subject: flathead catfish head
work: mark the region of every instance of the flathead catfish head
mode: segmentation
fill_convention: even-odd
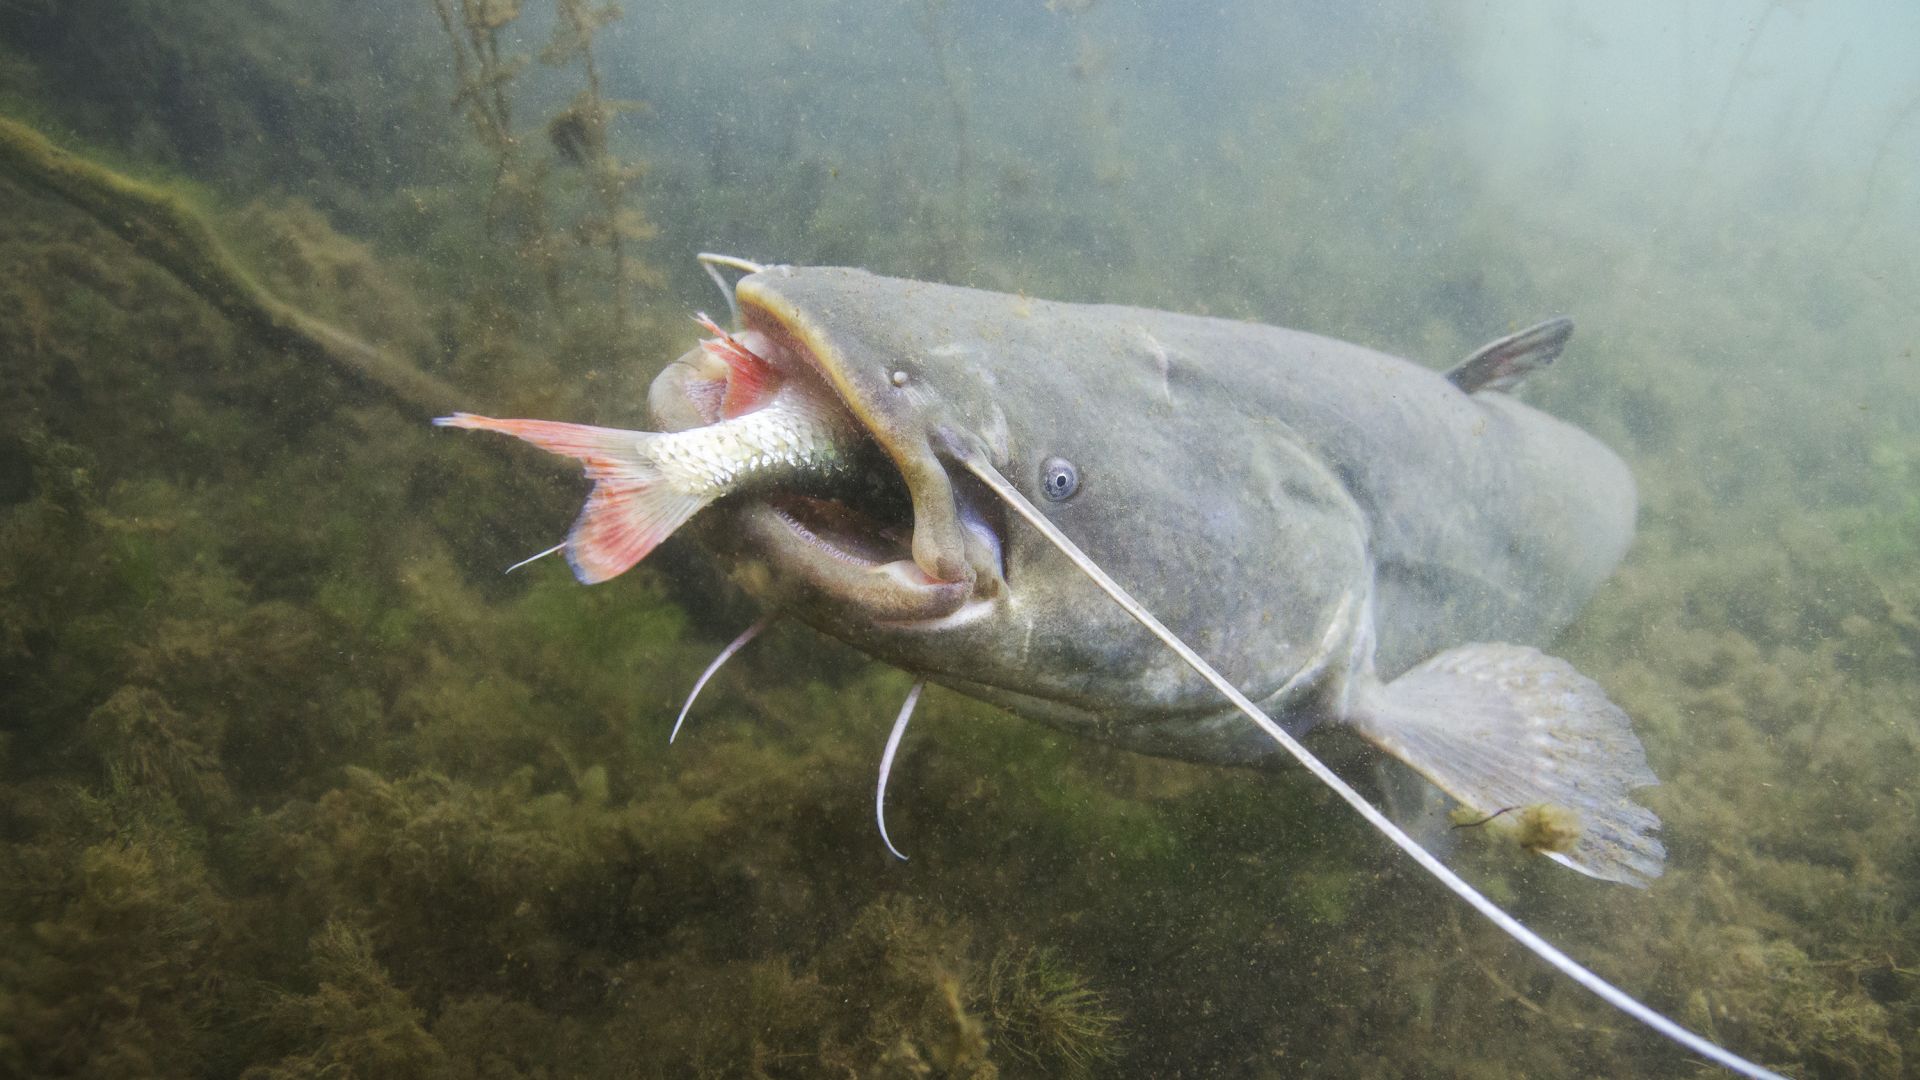
[[[1337,478],[1242,381],[1244,360],[1231,338],[1246,325],[1125,308],[1051,303],[1006,294],[887,278],[852,269],[770,267],[737,283],[742,339],[777,366],[814,370],[883,451],[907,497],[866,499],[775,493],[721,504],[694,525],[750,592],[872,655],[1018,713],[1160,754],[1221,761],[1248,756],[1239,746],[1266,744],[1222,708],[1218,695],[1031,529],[1010,521],[1005,507],[960,465],[969,456],[988,461],[1161,618],[1256,699],[1285,706],[1325,690],[1362,638],[1369,577],[1363,517]],[[654,382],[649,401],[658,425],[674,431],[703,424],[696,363],[673,364]]]

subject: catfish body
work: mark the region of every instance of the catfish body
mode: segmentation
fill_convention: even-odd
[[[1663,871],[1658,819],[1630,796],[1656,780],[1625,714],[1573,667],[1532,647],[1563,627],[1623,556],[1632,534],[1636,495],[1624,463],[1595,439],[1504,394],[1559,354],[1572,323],[1554,319],[1491,343],[1444,375],[1372,350],[1297,331],[1127,307],[1063,304],[830,268],[764,267],[719,255],[701,261],[750,271],[731,295],[741,325],[669,364],[648,391],[655,426],[670,434],[740,422],[742,432],[774,430],[754,411],[781,406],[804,418],[812,451],[717,494],[692,524],[743,586],[775,607],[912,672],[1030,717],[1149,753],[1218,763],[1258,759],[1281,747],[1449,889],[1550,965],[1688,1050],[1750,1077],[1776,1075],[1665,1018],[1554,948],[1452,872],[1298,742],[1294,733],[1327,722],[1343,724],[1533,850],[1595,877],[1643,886]],[[664,520],[619,485],[657,490],[665,435],[468,417],[450,423],[509,432],[586,461],[614,537]],[[885,779],[922,684],[916,680],[886,742],[874,804],[883,842]],[[580,524],[567,549],[583,582],[645,555],[622,541],[616,559],[582,568]],[[699,682],[768,623],[764,617],[725,649]]]
[[[1356,674],[1387,679],[1449,646],[1481,641],[1539,644],[1563,627],[1623,556],[1632,534],[1636,495],[1625,464],[1595,438],[1498,392],[1467,394],[1438,372],[1359,346],[1284,328],[1120,306],[1068,304],[828,268],[773,268],[738,284],[743,321],[812,354],[907,473],[943,471],[941,441],[972,440],[1101,565],[1250,696],[1295,728],[1340,715]],[[1206,685],[1031,533],[1002,528],[998,590],[967,618],[881,621],[776,566],[744,577],[813,624],[878,656],[1015,712],[1152,754],[1209,762],[1245,761],[1274,750]],[[705,535],[747,564],[763,556],[754,523],[709,522]],[[1056,503],[1042,490],[1042,466],[1057,458],[1076,465],[1080,487]],[[953,481],[962,516],[989,517],[983,499]]]
[[[1479,814],[1557,823],[1544,853],[1592,875],[1641,885],[1662,870],[1656,818],[1629,795],[1654,780],[1626,716],[1574,668],[1531,647],[1561,629],[1621,558],[1631,538],[1636,496],[1625,465],[1595,439],[1501,392],[1556,356],[1572,325],[1557,319],[1491,344],[1446,375],[1358,346],[1282,328],[1135,308],[1068,304],[829,268],[761,267],[736,284],[739,337],[722,332],[662,371],[648,392],[657,433],[459,415],[442,423],[508,432],[584,461],[597,486],[564,546],[581,581],[605,581],[688,520],[743,586],[775,607],[918,675],[1041,721],[1146,753],[1221,764],[1268,757],[1293,734],[1332,721],[1347,726]],[[733,431],[786,433],[800,416],[811,448],[750,484],[675,484],[666,447],[744,444]],[[850,484],[840,461],[878,463]]]

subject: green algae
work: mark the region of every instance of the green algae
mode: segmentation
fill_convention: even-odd
[[[311,964],[318,984],[310,994],[277,993],[254,1018],[272,1039],[304,1047],[273,1062],[248,1068],[242,1075],[253,1080],[291,1080],[343,1075],[440,1077],[457,1075],[447,1050],[423,1028],[424,1017],[387,974],[373,954],[367,935],[348,924],[330,919],[311,942]]]
[[[90,789],[59,783],[7,784],[4,811],[8,834],[0,897],[11,930],[0,950],[0,985],[4,985],[5,1036],[0,1038],[0,1064],[15,1075],[187,1075],[202,1067],[213,1052],[205,1019],[231,1004],[224,923],[233,912],[210,873],[203,840],[168,799],[150,796],[128,778],[113,776]]]
[[[1053,1076],[1087,1076],[1093,1069],[1120,1056],[1116,1036],[1122,1018],[1106,1009],[1102,994],[1088,986],[1084,978],[1064,966],[1056,953],[1043,948],[1017,953],[1007,950],[995,956],[989,970],[987,993],[997,1033],[1006,1044],[1008,1052]]]
[[[167,270],[233,322],[274,347],[283,348],[359,376],[372,388],[410,403],[437,407],[455,397],[450,387],[269,293],[229,254],[200,215],[178,197],[69,154],[26,125],[0,117],[0,169],[20,183],[30,185],[70,203],[116,233],[144,257]],[[336,239],[335,246],[352,247]]]

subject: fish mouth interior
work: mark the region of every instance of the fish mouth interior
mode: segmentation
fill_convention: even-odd
[[[860,569],[876,569],[892,562],[911,561],[911,509],[904,496],[904,481],[889,468],[892,480],[901,490],[901,499],[877,505],[823,495],[784,492],[763,496],[761,501],[793,534],[826,557]]]

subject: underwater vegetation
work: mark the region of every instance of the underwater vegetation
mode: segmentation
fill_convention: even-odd
[[[584,0],[554,0],[552,30],[537,58],[546,66],[577,66],[581,85],[570,101],[545,122],[546,152],[515,125],[515,79],[530,59],[511,44],[511,33],[523,12],[523,0],[429,0],[451,52],[456,90],[453,103],[465,114],[477,142],[491,160],[492,174],[484,213],[487,235],[508,242],[515,259],[506,265],[537,277],[550,303],[559,307],[570,302],[569,269],[577,254],[604,248],[608,260],[598,307],[611,312],[610,334],[624,333],[631,282],[658,276],[632,257],[631,246],[652,236],[654,231],[629,195],[645,170],[641,164],[623,161],[608,135],[619,114],[644,109],[643,102],[611,101],[603,94],[594,35],[621,16],[617,6],[592,6]],[[555,174],[556,167],[580,174],[569,206]]]
[[[1590,427],[1634,461],[1645,509],[1631,560],[1559,647],[1633,715],[1663,786],[1648,791],[1673,859],[1649,892],[1601,889],[1471,829],[1456,862],[1522,918],[1693,1028],[1798,1077],[1896,1077],[1920,1064],[1920,416],[1910,248],[1871,232],[1839,254],[1821,201],[1758,234],[1705,211],[1666,240],[1693,261],[1659,262],[1623,224],[1637,208],[1486,199],[1457,215],[1366,188],[1327,226],[1347,114],[1406,92],[1359,77],[1324,80],[1289,113],[1241,116],[1216,151],[1249,171],[1274,141],[1303,149],[1257,196],[1226,173],[1194,177],[1183,239],[1152,236],[1101,201],[1151,189],[1161,165],[1134,153],[1128,70],[1065,4],[1075,153],[1062,163],[992,136],[955,7],[928,3],[903,23],[937,120],[908,177],[865,172],[802,131],[783,152],[722,117],[701,152],[626,132],[639,91],[605,59],[661,15],[451,0],[388,5],[331,23],[294,4],[131,5],[113,28],[98,3],[0,7],[0,125],[0,860],[0,1075],[283,1077],[1693,1076],[1702,1069],[1555,980],[1414,877],[1323,795],[1287,776],[1158,762],[1051,734],[950,694],[931,693],[897,766],[888,809],[915,860],[892,861],[871,832],[872,767],[907,678],[796,629],[775,629],[716,680],[671,749],[665,731],[694,674],[754,613],[687,555],[670,549],[615,584],[584,590],[553,565],[497,571],[550,543],[578,507],[579,481],[529,456],[435,436],[423,421],[444,394],[579,420],[631,418],[654,366],[693,340],[677,276],[704,228],[721,242],[758,219],[779,255],[1288,321],[1447,363],[1500,318],[1542,315],[1577,292],[1582,337],[1534,401]],[[1379,150],[1448,188],[1471,186],[1441,148],[1414,138]],[[929,181],[953,170],[956,137],[968,138],[964,192]],[[410,29],[356,51],[374,13]],[[521,229],[538,184],[545,232]],[[198,75],[204,96],[153,74]],[[1425,232],[1430,250],[1378,240]]]

